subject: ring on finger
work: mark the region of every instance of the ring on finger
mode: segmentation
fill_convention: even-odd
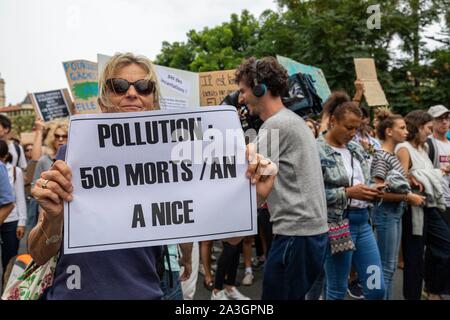
[[[44,180],[41,184],[41,188],[43,189],[47,189],[47,185],[49,181],[50,180]]]

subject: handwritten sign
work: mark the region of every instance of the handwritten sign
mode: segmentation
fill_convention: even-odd
[[[204,72],[199,74],[200,88],[200,105],[205,106],[218,105],[229,94],[239,89],[235,81],[235,70],[226,70],[222,71]]]
[[[69,93],[67,89],[59,89],[50,91],[35,93],[31,93],[31,100],[37,114],[42,118],[44,122],[47,122],[57,118],[67,118],[70,114],[70,106],[71,102]]]
[[[64,249],[66,254],[148,246],[217,239],[256,234],[256,204],[255,189],[246,177],[245,141],[235,107],[215,107],[211,108],[192,108],[187,111],[165,111],[88,115],[78,115],[71,117],[66,163],[72,168],[73,201],[65,204]],[[233,137],[229,140],[230,129]]]
[[[21,133],[20,134],[20,141],[22,145],[29,144],[33,144],[34,142],[35,133],[33,132],[23,132]]]
[[[97,63],[84,60],[75,60],[73,61],[63,62],[63,66],[66,74],[67,79],[74,101],[74,106],[76,114],[95,113],[99,113],[101,108],[97,105],[98,89],[98,78]]]
[[[364,86],[364,95],[369,106],[386,106],[389,104],[387,100],[384,92],[379,82],[377,77],[377,73],[374,59],[368,58],[355,58],[354,61],[357,78],[363,82]]]

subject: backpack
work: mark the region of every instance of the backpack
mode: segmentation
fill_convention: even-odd
[[[427,138],[426,144],[427,148],[427,152],[430,159],[433,164],[436,168],[439,168],[439,165],[437,164],[439,160],[435,158],[437,157],[437,156],[436,152],[437,152],[435,144],[432,139],[433,138]]]
[[[173,284],[173,279],[172,270],[170,262],[170,257],[167,245],[163,245],[161,254],[157,257],[156,262],[156,270],[161,281],[162,281],[165,271],[166,273],[164,260],[166,260],[168,266],[169,286],[171,288],[173,288],[174,282]]]
[[[17,155],[17,160],[16,164],[12,164],[15,165],[16,165],[20,162],[19,161],[21,154],[21,149],[19,145],[19,144],[14,141],[13,140],[13,144],[15,148]]]
[[[282,99],[285,106],[303,118],[319,115],[322,111],[322,100],[318,94],[316,89],[314,86],[314,81],[311,75],[307,74],[303,74],[299,72],[288,77],[288,93]]]

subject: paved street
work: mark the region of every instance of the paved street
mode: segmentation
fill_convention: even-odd
[[[242,285],[238,286],[238,290],[243,294],[249,297],[253,300],[257,300],[261,298],[262,286],[263,269],[258,271],[254,271],[254,276],[255,276],[253,285],[249,286],[244,286]],[[203,277],[200,273],[198,277],[196,294],[195,295],[195,300],[209,300],[211,296],[211,292],[204,288],[203,283]],[[399,300],[403,300],[402,293],[402,270],[398,269],[395,275],[394,282],[394,291],[393,295],[394,299]],[[241,256],[241,262],[238,271],[237,279],[240,283],[244,275],[244,270]],[[26,248],[24,240],[21,240],[20,252],[25,252]],[[445,296],[445,300],[450,300],[450,296]],[[215,255],[217,259],[219,256],[217,252]],[[1,266],[0,267],[0,273],[2,273]],[[347,297],[348,300],[353,298]]]

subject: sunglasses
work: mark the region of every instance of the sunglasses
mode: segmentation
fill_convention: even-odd
[[[131,85],[135,88],[136,92],[141,95],[149,95],[153,93],[155,89],[155,82],[151,81],[152,80],[144,79],[138,80],[134,82],[130,82],[124,79],[118,78],[111,78],[106,81],[107,86],[116,94],[122,95],[126,93]]]
[[[68,135],[64,135],[54,134],[54,138],[57,140],[63,139],[67,139],[68,137]]]

